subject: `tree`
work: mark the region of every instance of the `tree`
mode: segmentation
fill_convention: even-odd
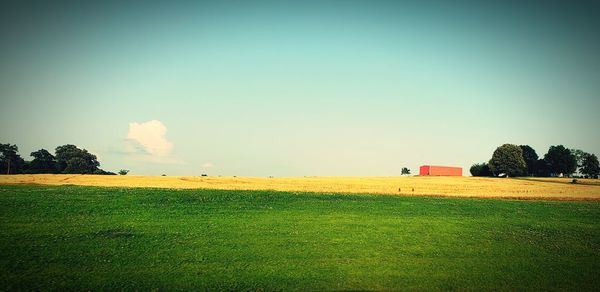
[[[55,159],[56,157],[58,171],[62,173],[67,167],[67,163],[69,159],[80,156],[81,150],[74,145],[68,144],[67,145],[59,146],[55,149]]]
[[[511,144],[504,144],[496,149],[493,154],[492,158],[489,162],[489,167],[493,174],[497,175],[505,173],[508,176],[520,176],[525,174],[527,170],[526,164],[523,158],[523,151],[519,146]]]
[[[600,173],[600,165],[597,157],[595,154],[591,154],[585,153],[587,154],[583,156],[581,169],[581,173],[591,178],[598,178],[598,177]]]
[[[0,144],[0,174],[13,174],[20,173],[23,169],[25,163],[18,153],[18,148],[16,145],[6,144]]]
[[[571,151],[571,155],[572,153],[574,157],[575,155],[575,160],[577,163],[577,168],[581,167],[582,163],[583,163],[583,159],[588,153],[583,152],[583,150],[577,149],[570,149]]]
[[[77,148],[75,145],[67,144],[56,148],[56,160],[58,167],[58,171],[62,173],[73,173],[86,174],[93,173],[98,170],[99,165],[101,164],[97,161],[97,157],[86,150]]]
[[[545,159],[538,159],[535,164],[535,170],[534,175],[540,177],[546,177],[550,176],[550,172],[548,164]]]
[[[410,175],[410,169],[409,169],[405,167],[404,166],[401,170],[401,175]]]
[[[96,169],[92,169],[85,159],[80,157],[75,157],[68,160],[67,165],[63,173],[74,174],[85,174],[92,173],[97,170]]]
[[[22,168],[20,172],[21,173],[31,173],[30,169],[31,163],[31,161],[27,161],[23,160],[23,163]]]
[[[549,171],[551,175],[557,176],[561,174],[568,176],[575,172],[577,168],[577,161],[575,155],[572,154],[570,150],[562,145],[558,145],[556,146],[551,146],[549,149],[547,154],[545,154],[544,159],[548,165]]]
[[[492,174],[491,172],[488,164],[484,162],[485,163],[477,164],[477,163],[472,165],[470,169],[470,172],[472,176],[484,177],[485,176],[492,176]]]
[[[30,156],[34,157],[29,166],[28,171],[31,173],[55,173],[57,170],[57,166],[55,157],[45,149],[41,149],[31,153]]]
[[[537,169],[535,169],[538,158],[539,158],[536,152],[533,148],[528,145],[521,145],[518,147],[520,147],[523,153],[523,158],[526,164],[527,168],[527,175],[529,176],[533,176],[536,170]]]
[[[121,175],[126,175],[130,172],[128,171],[130,170],[122,169],[118,171],[118,174]]]

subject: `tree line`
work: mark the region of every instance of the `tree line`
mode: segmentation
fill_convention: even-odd
[[[570,177],[576,172],[580,173],[582,177],[589,178],[598,178],[600,171],[600,165],[597,156],[578,149],[571,149],[567,148],[562,145],[551,146],[543,158],[540,158],[534,149],[528,145],[524,145],[504,144],[495,150],[489,162],[475,164],[471,166],[470,171],[473,176],[527,176],[548,177],[565,176]]]
[[[74,145],[69,144],[56,147],[54,155],[45,149],[41,149],[30,154],[33,160],[29,161],[24,160],[18,153],[18,147],[15,145],[0,143],[0,174],[40,174],[44,173],[53,174],[92,174],[115,175],[115,173],[103,170],[99,168],[100,164],[97,159],[96,155],[90,153],[85,149],[81,149]]]

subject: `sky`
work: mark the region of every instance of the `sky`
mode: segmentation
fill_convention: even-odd
[[[396,176],[404,166],[416,173],[422,164],[461,166],[465,175],[472,164],[489,160],[495,148],[505,143],[531,145],[541,157],[551,145],[563,145],[599,155],[600,89],[600,3],[581,1],[415,1],[308,1],[99,1],[95,3],[48,1],[17,1],[0,4],[0,142],[18,145],[22,158],[31,159],[28,153],[43,148],[51,151],[59,145],[74,144],[97,155],[104,170],[128,169],[135,175],[311,176]]]

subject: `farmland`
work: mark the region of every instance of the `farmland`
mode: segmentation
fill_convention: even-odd
[[[113,290],[117,289],[254,290],[479,290],[483,289],[548,290],[562,289],[593,290],[600,286],[600,201],[523,201],[494,199],[287,192],[259,190],[254,191],[63,186],[0,185],[0,285],[6,290]]]
[[[579,179],[577,184],[572,184],[569,178],[515,178],[507,179],[472,177],[277,177],[273,178],[249,177],[150,176],[116,176],[94,175],[65,175],[41,174],[39,175],[22,175],[0,176],[0,184],[80,185],[88,186],[136,187],[187,189],[256,190],[267,190],[301,192],[336,193],[368,193],[372,194],[446,196],[494,198],[535,199],[575,200],[600,200],[600,180],[584,179]]]

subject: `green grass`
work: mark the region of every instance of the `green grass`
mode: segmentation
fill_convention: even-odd
[[[507,289],[512,290],[596,290],[600,285],[600,202],[515,201],[503,200],[296,193],[265,191],[174,190],[105,188],[66,186],[0,186],[0,289],[11,290],[111,290],[115,289],[258,290],[451,290]]]

